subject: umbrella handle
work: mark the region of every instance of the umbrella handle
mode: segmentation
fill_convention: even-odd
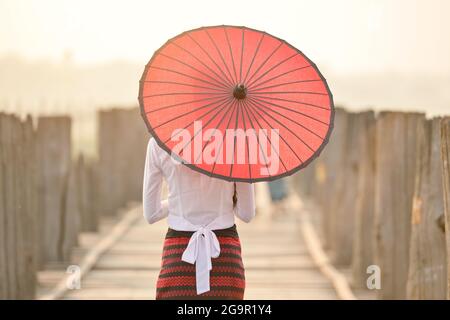
[[[233,208],[235,208],[237,203],[237,193],[236,188],[236,184],[234,181],[234,191],[232,199],[233,201]]]

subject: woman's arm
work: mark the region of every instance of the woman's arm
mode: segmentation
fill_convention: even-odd
[[[167,200],[161,201],[161,192],[163,176],[160,167],[160,161],[156,152],[157,145],[155,140],[151,138],[148,143],[145,164],[143,186],[143,214],[148,223],[154,223],[168,216],[168,205]]]
[[[237,201],[235,209],[235,213],[238,218],[245,222],[249,222],[255,215],[254,185],[253,184],[236,182],[236,187]]]

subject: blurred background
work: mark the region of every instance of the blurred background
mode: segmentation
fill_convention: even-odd
[[[316,267],[317,249],[325,250],[331,261],[348,278],[357,298],[367,298],[367,266],[379,266],[383,276],[378,299],[450,299],[450,236],[446,230],[450,224],[450,117],[437,118],[450,114],[450,0],[345,0],[209,1],[205,0],[177,1],[0,0],[0,235],[0,299],[152,298],[160,263],[161,243],[165,227],[148,228],[141,215],[142,171],[148,134],[139,113],[137,97],[140,77],[153,52],[169,39],[186,30],[209,25],[243,25],[268,32],[289,42],[315,62],[329,83],[337,108],[332,139],[319,159],[290,179],[257,186],[258,221],[241,232],[247,249],[248,297],[256,299],[354,298],[347,287],[339,289],[335,282],[342,284],[342,279],[327,279]],[[65,281],[67,265],[82,264],[91,251],[98,252],[95,264],[88,259],[88,274],[83,275],[83,290],[69,290]],[[101,242],[112,235],[116,239],[106,248]],[[400,110],[406,113],[377,113],[382,110]],[[314,228],[318,230],[319,236],[310,237]],[[116,222],[122,231],[115,232]]]
[[[431,116],[445,114],[450,105],[450,2],[445,0],[372,0],[310,1],[288,0],[247,2],[234,0],[220,1],[195,0],[191,1],[151,1],[131,0],[127,1],[49,0],[1,0],[0,8],[0,110],[20,114],[70,114],[74,118],[73,135],[75,149],[92,154],[95,149],[95,113],[97,109],[124,105],[132,107],[137,106],[138,82],[145,65],[153,53],[168,39],[186,30],[201,26],[223,24],[242,25],[266,31],[286,40],[301,50],[317,64],[329,83],[337,104],[351,110],[372,109],[421,110]]]

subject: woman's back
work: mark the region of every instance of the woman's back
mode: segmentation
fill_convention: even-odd
[[[168,216],[170,226],[176,229],[185,230],[187,223],[197,226],[205,226],[211,224],[215,219],[220,225],[216,228],[226,228],[234,225],[234,214],[245,221],[249,221],[254,215],[253,185],[242,183],[236,183],[236,192],[238,199],[235,209],[233,205],[234,183],[210,177],[190,169],[172,159],[170,155],[159,147],[152,137],[148,145],[144,179],[144,213],[147,220],[151,223]],[[168,203],[164,202],[159,206],[160,192],[163,176],[167,182],[169,190]]]
[[[195,297],[201,294],[205,297],[217,297],[235,299],[242,299],[245,287],[245,273],[241,258],[241,250],[239,238],[234,223],[234,214],[248,223],[255,215],[254,192],[252,184],[226,182],[194,171],[172,160],[171,156],[159,147],[154,139],[150,139],[148,144],[144,175],[143,198],[144,216],[150,224],[167,217],[169,226],[164,245],[161,271],[157,283],[157,299]],[[164,177],[170,190],[168,200],[161,201],[161,190]],[[237,198],[236,205],[233,205],[233,196],[236,191]],[[229,272],[224,275],[222,271],[224,264]]]

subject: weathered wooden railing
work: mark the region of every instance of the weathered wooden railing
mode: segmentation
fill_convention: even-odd
[[[296,188],[304,198],[313,200],[321,212],[320,227],[323,244],[337,266],[350,267],[352,272],[352,286],[365,288],[369,265],[380,269],[381,288],[377,291],[379,299],[444,299],[450,295],[450,280],[448,272],[450,260],[450,234],[449,230],[450,216],[450,117],[427,119],[421,113],[383,112],[375,115],[373,111],[352,113],[339,108],[336,113],[334,131],[328,145],[320,157],[304,170],[295,176]]]
[[[353,287],[366,287],[368,265],[380,266],[381,274],[381,287],[378,298],[413,299],[444,298],[449,295],[450,234],[449,230],[450,212],[450,118],[427,119],[419,113],[383,112],[377,114],[370,112],[352,113],[339,109],[336,113],[334,132],[322,155],[308,167],[295,176],[297,188],[303,197],[313,200],[321,210],[320,228],[324,245],[336,265],[351,267]],[[148,133],[136,110],[116,109],[98,112],[98,157],[93,159],[71,153],[71,118],[60,116],[38,118],[36,128],[30,116],[24,120],[12,115],[0,112],[0,299],[22,299],[35,297],[36,272],[50,263],[60,263],[68,260],[80,232],[96,232],[100,216],[113,215],[130,200],[140,200],[143,164]]]
[[[31,299],[35,297],[37,271],[49,264],[65,262],[69,260],[72,249],[76,246],[80,232],[97,232],[99,217],[103,215],[113,215],[130,200],[139,200],[141,196],[141,182],[145,151],[148,135],[137,108],[100,111],[98,115],[98,145],[100,146],[97,159],[88,159],[81,155],[73,155],[71,144],[71,117],[55,116],[38,117],[36,129],[30,116],[23,120],[14,115],[0,113],[0,299]]]

